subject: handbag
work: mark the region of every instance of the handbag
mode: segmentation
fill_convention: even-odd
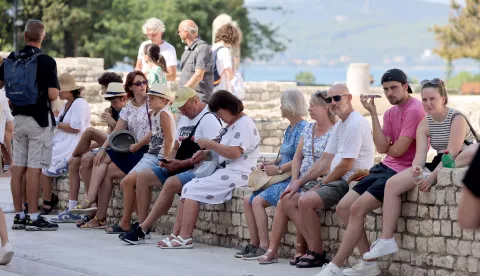
[[[222,167],[226,164],[219,165],[219,161],[218,154],[210,149],[211,159],[212,160],[206,160],[201,162],[200,166],[196,167],[198,168],[193,169],[193,172],[196,178],[203,178],[211,175],[215,172],[217,168]],[[228,127],[229,126],[226,127],[221,129],[219,135],[214,139],[213,140],[218,143],[220,143],[223,136],[227,133]]]

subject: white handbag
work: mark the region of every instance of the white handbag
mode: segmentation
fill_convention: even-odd
[[[194,173],[196,178],[201,178],[209,176],[213,174],[219,166],[218,158],[218,154],[213,151],[211,151],[211,156],[212,156],[211,160],[206,161],[202,161],[202,163],[198,167],[194,169],[193,173]]]

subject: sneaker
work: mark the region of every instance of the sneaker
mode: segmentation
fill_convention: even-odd
[[[30,218],[27,214],[26,221],[26,231],[54,231],[58,229],[58,225],[57,224],[51,223],[44,217],[40,215],[39,215],[37,220],[34,221],[30,219]]]
[[[327,264],[326,264],[323,266],[321,271],[314,276],[344,276],[342,269],[335,265],[335,264],[331,262]]]
[[[251,244],[247,244],[241,251],[237,252],[236,252],[234,256],[237,258],[243,258],[244,255],[248,255],[249,254],[257,247]]]
[[[24,230],[26,227],[26,217],[22,219],[21,219],[19,214],[16,214],[14,218],[14,221],[12,227],[13,230]]]
[[[68,161],[65,159],[61,161],[54,166],[50,167],[46,172],[47,175],[53,177],[59,177],[64,175],[68,173]]]
[[[128,232],[124,234],[121,238],[123,241],[127,243],[132,245],[136,245],[140,243],[145,243],[145,238],[146,234],[139,225],[138,227],[132,229]]]
[[[55,223],[74,223],[82,219],[83,218],[79,215],[72,214],[69,210],[68,206],[65,210],[56,217],[55,217],[50,220]]]
[[[13,203],[11,204],[9,204],[4,207],[0,208],[2,209],[4,213],[14,213],[15,211],[15,209]]]
[[[346,276],[374,276],[381,275],[381,271],[376,262],[373,263],[373,265],[369,265],[365,264],[365,262],[361,260],[361,261],[351,268],[343,270],[343,274]]]
[[[243,255],[242,259],[243,258],[245,260],[257,260],[261,258],[267,251],[259,247],[255,247],[249,254]]]
[[[14,254],[11,244],[8,242],[2,247],[0,247],[0,265],[4,265],[9,264]]]
[[[400,250],[397,244],[394,239],[379,239],[373,243],[371,247],[369,252],[368,252],[363,255],[363,259],[367,260],[370,259],[374,259],[387,255],[392,254]]]
[[[151,237],[150,230],[148,230],[145,234],[145,240],[150,239],[151,239]],[[118,237],[119,239],[123,240],[123,236],[124,236],[129,232],[123,232],[125,233],[120,233]]]

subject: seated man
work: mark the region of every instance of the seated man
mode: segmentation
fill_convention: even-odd
[[[398,69],[391,69],[382,76],[382,84],[386,98],[394,106],[385,112],[383,120],[383,131],[380,125],[373,97],[361,96],[361,103],[369,112],[372,118],[373,134],[373,140],[378,152],[388,154],[384,160],[370,169],[370,174],[358,182],[340,202],[336,209],[338,215],[346,227],[343,239],[335,258],[316,276],[367,275],[380,275],[381,271],[377,264],[374,260],[364,259],[352,268],[343,270],[340,268],[348,257],[353,251],[356,245],[362,255],[369,251],[369,245],[364,226],[366,214],[382,206],[387,180],[396,174],[410,167],[415,156],[416,146],[415,140],[417,127],[420,122],[426,116],[421,102],[408,94],[413,92],[407,82],[407,77],[404,72]]]
[[[297,229],[304,237],[308,245],[309,251],[300,261],[297,267],[307,268],[321,266],[328,262],[325,252],[322,247],[322,241],[320,235],[320,221],[317,210],[331,208],[339,202],[349,190],[347,179],[357,171],[370,168],[374,161],[374,146],[370,127],[367,120],[359,113],[354,110],[351,102],[352,96],[346,86],[339,84],[331,87],[328,92],[325,101],[330,105],[331,111],[341,119],[334,127],[323,154],[310,168],[304,176],[292,182],[285,191],[282,200],[283,205]],[[330,173],[320,181],[315,180],[330,168]],[[303,185],[303,190],[310,190],[302,194],[297,193]]]
[[[69,176],[69,201],[68,206],[58,217],[51,220],[59,223],[78,222],[82,217],[70,213],[69,210],[78,205],[78,197],[80,186],[80,174],[87,190],[89,186],[93,164],[93,160],[96,152],[94,149],[99,147],[104,143],[108,136],[100,130],[90,127],[85,131],[67,163],[63,168],[58,168],[57,175],[62,175],[67,169]],[[126,93],[121,82],[121,77],[115,73],[107,72],[100,77],[98,81],[104,91],[105,88],[104,98],[110,101],[111,105],[102,115],[109,127],[109,134],[115,127],[116,122],[119,118],[119,113],[126,103]],[[86,215],[85,218],[88,221],[91,216]],[[80,225],[85,222],[81,221]]]
[[[195,90],[187,87],[182,87],[176,94],[176,99],[172,106],[179,109],[182,114],[177,126],[177,135],[173,150],[170,155],[168,162],[160,162],[161,167],[156,167],[152,169],[148,169],[138,173],[136,187],[124,187],[124,201],[130,200],[130,203],[124,202],[124,213],[120,223],[121,229],[129,229],[131,216],[135,199],[138,205],[138,219],[141,223],[141,229],[149,229],[154,222],[158,220],[161,216],[167,213],[173,201],[175,194],[181,193],[182,187],[196,176],[191,170],[192,166],[190,159],[200,148],[196,142],[200,139],[211,139],[216,138],[222,125],[220,121],[213,113],[209,112],[207,105],[200,100]],[[153,186],[162,189],[150,213],[148,213],[151,199],[151,190]],[[125,238],[131,241],[139,241],[138,232],[133,230],[123,235]],[[130,205],[130,209],[125,207]]]

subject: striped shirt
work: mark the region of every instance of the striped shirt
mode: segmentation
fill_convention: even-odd
[[[459,113],[459,111],[454,109],[449,108],[448,113],[444,121],[438,122],[433,119],[429,113],[427,116],[427,120],[430,138],[431,145],[433,149],[437,150],[437,152],[442,152],[448,148],[448,144],[450,136],[451,125],[451,121],[454,114]],[[469,127],[467,129],[465,136],[465,140],[471,143],[473,143],[475,140],[474,136]]]

